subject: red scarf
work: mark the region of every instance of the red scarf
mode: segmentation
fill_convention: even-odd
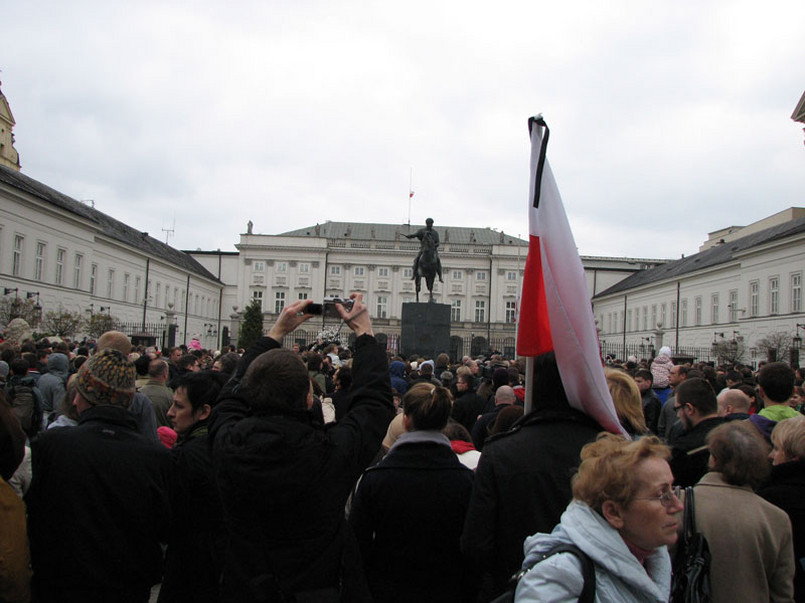
[[[474,445],[470,442],[459,440],[451,441],[451,446],[453,450],[456,454],[462,454],[469,451],[475,450]]]

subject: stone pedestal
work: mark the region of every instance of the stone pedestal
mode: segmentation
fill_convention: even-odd
[[[404,303],[402,307],[401,330],[401,352],[406,357],[415,354],[435,359],[441,353],[450,353],[450,323],[451,305],[427,302],[423,303]]]

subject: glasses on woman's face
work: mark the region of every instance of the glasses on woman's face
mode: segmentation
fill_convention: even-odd
[[[679,503],[682,489],[678,485],[663,491],[659,496],[649,497],[642,497],[634,499],[636,500],[643,500],[658,501],[666,508],[673,506],[675,502]]]

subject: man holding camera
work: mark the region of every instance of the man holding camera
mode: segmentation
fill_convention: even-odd
[[[374,338],[369,314],[360,294],[352,294],[353,306],[338,305],[339,314],[356,335],[351,406],[342,420],[322,427],[308,411],[312,403],[308,373],[297,353],[279,348],[283,337],[313,315],[305,311],[310,301],[304,299],[285,307],[270,332],[245,353],[234,375],[219,398],[209,424],[216,476],[221,494],[229,543],[224,564],[221,594],[221,601],[344,601],[361,599],[357,549],[344,518],[344,504],[359,476],[375,456],[394,413],[386,356]]]

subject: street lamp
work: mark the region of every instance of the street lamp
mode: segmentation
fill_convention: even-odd
[[[26,299],[30,299],[36,296],[36,302],[34,306],[35,311],[39,320],[41,320],[42,312],[42,307],[39,301],[39,292],[26,292]]]
[[[805,324],[798,323],[795,325],[796,329],[796,335],[792,339],[792,347],[797,350],[800,350],[802,345],[802,337],[799,336],[799,330],[801,329],[805,330]]]
[[[4,288],[4,295],[7,295],[13,292],[15,293],[15,297],[17,297],[18,288]]]

